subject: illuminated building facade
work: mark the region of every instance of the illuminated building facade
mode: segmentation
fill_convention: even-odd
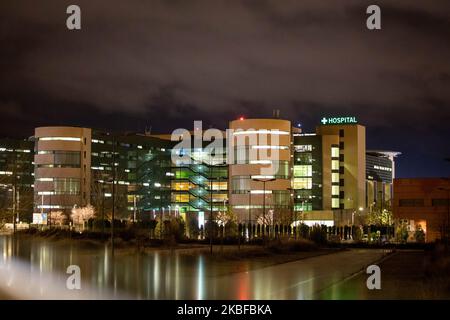
[[[11,222],[15,213],[16,220],[23,221],[30,220],[33,206],[33,192],[34,174],[33,157],[34,143],[30,140],[22,140],[5,138],[0,140],[0,221]]]
[[[113,135],[88,128],[66,127],[42,127],[35,130],[35,212],[42,212],[63,211],[67,213],[75,206],[93,205],[100,214],[110,215],[113,207],[113,196],[114,194],[115,214],[118,219],[133,219],[156,213],[155,211],[169,210],[170,200],[170,145],[167,141],[149,136],[132,134],[128,135]],[[113,195],[113,186],[115,190]]]
[[[204,132],[198,129],[191,137],[191,132],[185,131],[187,144],[179,148],[175,144],[171,166],[172,166],[170,175],[171,181],[170,187],[171,191],[171,205],[176,211],[187,223],[187,229],[200,229],[204,228],[211,212],[216,213],[220,211],[224,212],[228,207],[228,166],[226,162],[226,139],[222,139],[223,135],[215,142],[219,145],[212,152],[208,152],[207,143],[202,140]],[[173,139],[182,139],[183,134]]]
[[[94,205],[98,214],[110,216],[114,199],[116,217],[122,219],[141,219],[154,218],[157,214],[182,216],[188,224],[204,226],[211,213],[231,210],[239,222],[248,223],[274,222],[337,225],[361,224],[365,215],[373,211],[389,209],[392,197],[392,181],[395,175],[395,157],[400,153],[366,150],[365,127],[358,124],[354,117],[324,118],[314,133],[304,133],[292,126],[290,121],[275,118],[267,119],[241,119],[230,122],[227,132],[219,131],[213,151],[209,149],[208,132],[196,127],[192,132],[184,130],[179,135],[113,134],[88,128],[68,127],[43,127],[34,129],[34,212],[70,211],[74,206]],[[33,167],[33,153],[29,152],[29,162]]]
[[[231,136],[232,142],[229,149],[230,155],[229,178],[230,190],[229,194],[231,207],[239,221],[256,223],[265,219],[270,224],[274,220],[282,222],[292,221],[293,205],[292,200],[291,171],[292,167],[291,154],[292,145],[291,141],[292,135],[291,121],[278,119],[240,119],[230,122]]]
[[[358,124],[355,117],[323,118],[315,133],[293,133],[294,142],[293,151],[294,160],[293,173],[293,179],[295,214],[301,221],[311,225],[316,223],[330,225],[347,225],[363,223],[366,215],[371,212],[391,209],[392,189],[393,178],[395,173],[395,163],[394,158],[401,153],[386,151],[366,151],[366,144],[365,127]]]
[[[392,210],[393,185],[393,181],[395,177],[395,157],[399,156],[401,153],[390,151],[368,150],[366,154],[366,191],[367,189],[366,205],[370,212],[376,211],[380,212],[384,210]]]
[[[328,225],[351,224],[355,222],[355,212],[359,212],[361,208],[365,208],[365,180],[366,176],[365,167],[365,128],[357,124],[336,124],[330,120],[322,120],[323,125],[317,127],[315,134],[294,134],[294,174],[301,177],[294,177],[294,182],[296,210],[298,210],[303,222],[310,224],[320,223]],[[296,184],[296,179],[300,179],[301,184]]]

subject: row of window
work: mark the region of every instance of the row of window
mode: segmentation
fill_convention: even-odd
[[[293,181],[293,188],[296,189],[308,189],[308,190],[312,189],[312,178],[308,177],[304,178],[294,178]]]
[[[312,177],[312,165],[294,165],[294,169],[293,167],[294,173],[294,177]]]
[[[171,189],[177,191],[187,191],[196,187],[195,185],[189,182],[177,182],[173,181],[171,185]],[[228,188],[228,184],[225,180],[220,182],[212,182],[212,190],[216,191],[219,190],[227,190]],[[209,183],[204,185],[209,189],[210,185]]]
[[[81,162],[81,153],[78,151],[39,151],[38,154],[49,154],[53,155],[53,159],[51,163],[39,164],[36,166],[39,168],[80,168]]]
[[[294,210],[297,211],[312,211],[312,203],[308,202],[301,202],[303,203],[295,204],[294,206]]]
[[[42,141],[57,141],[76,142],[80,142],[83,140],[79,137],[41,137],[37,140]],[[122,142],[116,142],[116,145],[128,148],[135,147],[138,149],[142,149],[144,148],[153,150],[156,149],[164,152],[166,150],[165,148],[161,148],[149,147],[141,145],[133,144]],[[90,141],[94,144],[106,144],[111,145],[113,144],[112,140],[107,140],[107,141],[99,139],[93,139]],[[86,138],[83,139],[84,144],[86,144]]]
[[[47,191],[42,191],[38,192],[38,195],[80,195],[80,179],[76,178],[42,178],[37,181],[44,182],[48,182],[52,184],[51,190]]]
[[[196,198],[188,194],[172,194],[171,197],[171,201],[177,203],[187,203],[191,201],[196,199]],[[215,202],[223,202],[228,200],[228,195],[227,193],[223,193],[219,194],[215,193],[212,196],[212,201]],[[209,201],[210,200],[210,196],[204,198],[208,200]]]

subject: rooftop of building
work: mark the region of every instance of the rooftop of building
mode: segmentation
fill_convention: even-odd
[[[393,158],[398,156],[402,154],[401,152],[388,150],[366,150],[366,154],[368,154],[381,157],[386,157]]]

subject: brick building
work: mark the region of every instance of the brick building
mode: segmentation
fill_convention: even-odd
[[[420,227],[425,233],[425,238],[427,242],[432,242],[443,237],[445,233],[445,228],[449,223],[450,209],[449,205],[450,191],[450,178],[414,178],[412,179],[394,179],[394,190],[393,213],[397,222],[406,224],[411,237],[409,238],[413,239],[413,235]]]

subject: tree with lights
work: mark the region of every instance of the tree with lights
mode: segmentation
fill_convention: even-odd
[[[83,230],[84,230],[85,224],[86,222],[95,217],[95,210],[93,206],[89,204],[85,207],[78,207],[74,206],[72,209],[71,218],[74,224],[81,225],[83,226]]]
[[[50,216],[51,222],[50,220],[51,225],[58,225],[60,226],[64,224],[67,218],[67,216],[61,211],[53,211]]]

